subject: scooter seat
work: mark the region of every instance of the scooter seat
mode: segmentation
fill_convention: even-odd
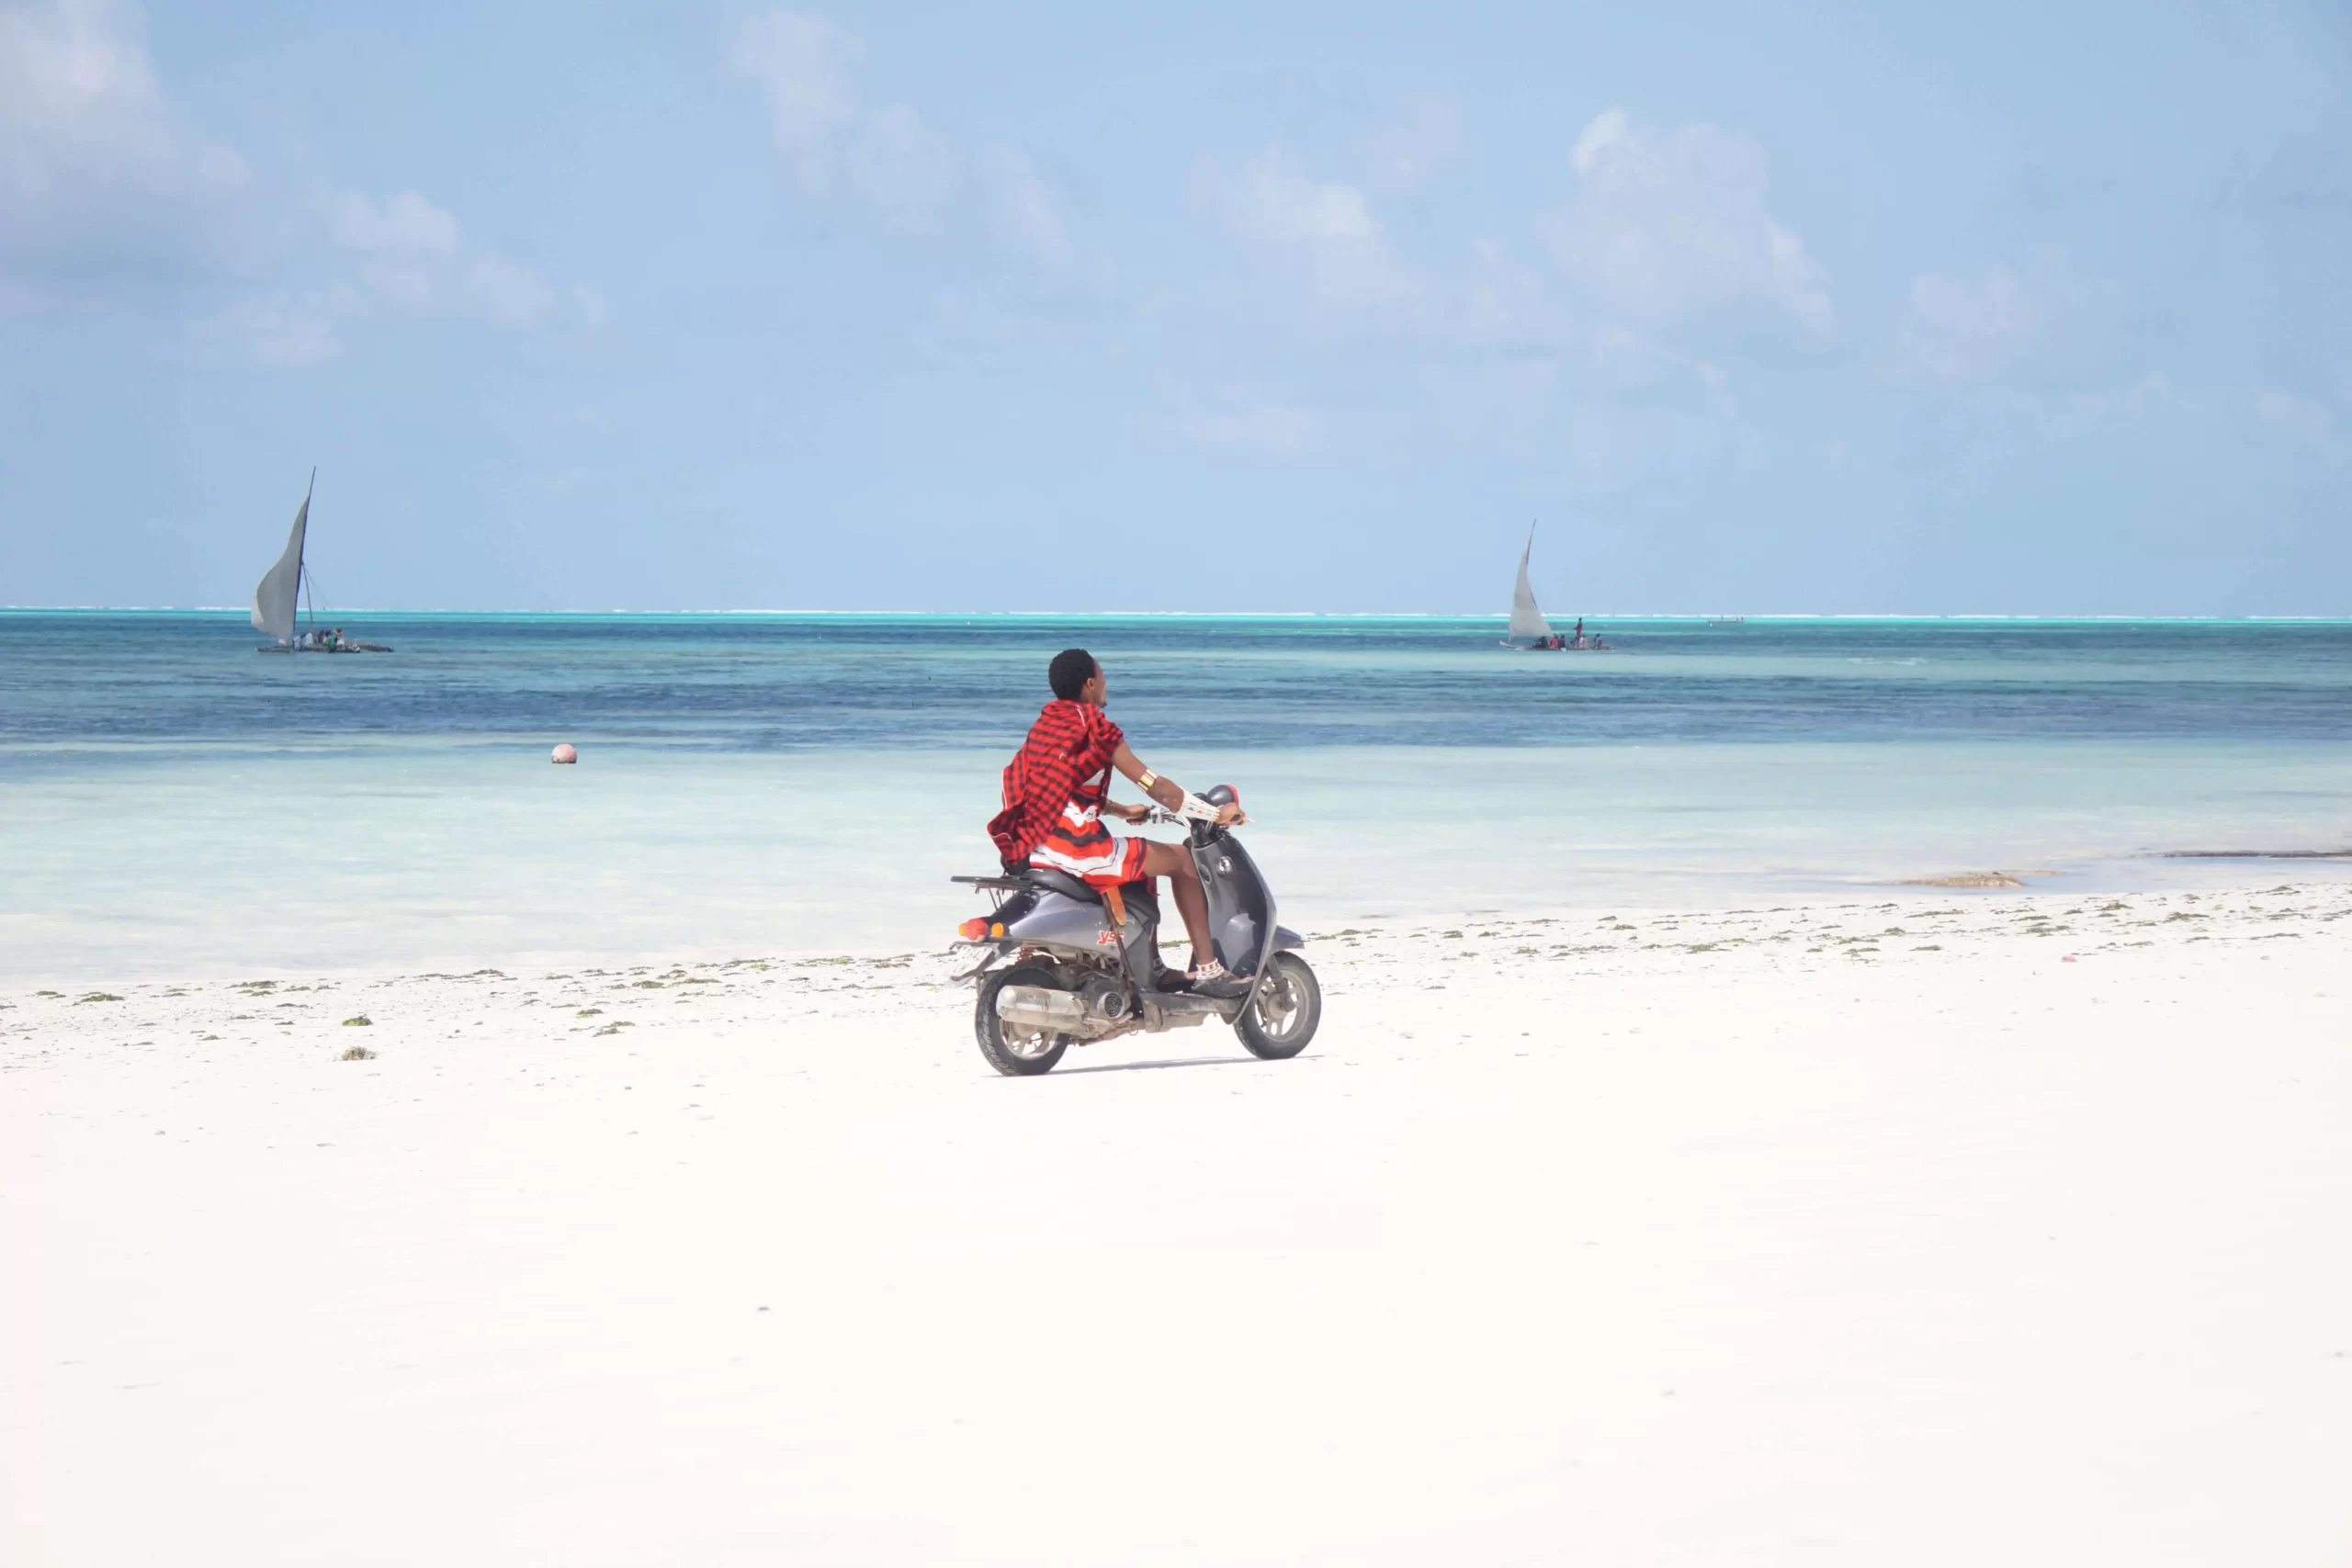
[[[1080,879],[1059,871],[1034,866],[1026,869],[1025,877],[1033,885],[1080,901],[1099,904],[1102,902],[1100,892]]]

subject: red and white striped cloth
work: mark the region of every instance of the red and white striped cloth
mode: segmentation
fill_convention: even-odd
[[[1092,886],[1116,886],[1140,878],[1147,840],[1138,837],[1112,835],[1101,821],[1099,806],[1080,806],[1075,800],[1068,806],[1030,855],[1030,865],[1059,870],[1080,878]]]
[[[1124,741],[1123,732],[1097,706],[1058,698],[1046,705],[1003,776],[1003,809],[988,828],[1008,868],[1024,863],[1061,871],[1096,886],[1115,886],[1139,878],[1147,840],[1112,835],[1101,819],[1114,757]]]

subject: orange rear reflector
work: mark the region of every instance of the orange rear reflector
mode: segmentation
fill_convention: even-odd
[[[989,934],[992,938],[1001,939],[1006,935],[1005,926],[1001,922],[990,924]]]

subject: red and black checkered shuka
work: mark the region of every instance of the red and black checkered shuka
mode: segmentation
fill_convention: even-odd
[[[1110,762],[1124,740],[1123,731],[1098,706],[1057,698],[1046,704],[1003,774],[1003,810],[988,823],[988,831],[1008,870],[1024,865],[1070,808],[1091,824],[1107,795]]]

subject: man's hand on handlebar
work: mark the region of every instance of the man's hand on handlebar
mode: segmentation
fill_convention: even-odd
[[[1186,795],[1181,807],[1168,814],[1167,820],[1206,821],[1224,828],[1248,821],[1238,804],[1214,806],[1201,797]]]
[[[1168,825],[1193,819],[1195,814],[1184,809],[1190,798],[1179,788],[1174,807],[1159,804],[1130,806],[1115,802],[1106,802],[1102,809],[1131,824]],[[1237,804],[1214,808],[1214,821],[1220,827],[1246,824],[1248,818]],[[1156,789],[1152,792],[1156,797],[1159,792]]]

